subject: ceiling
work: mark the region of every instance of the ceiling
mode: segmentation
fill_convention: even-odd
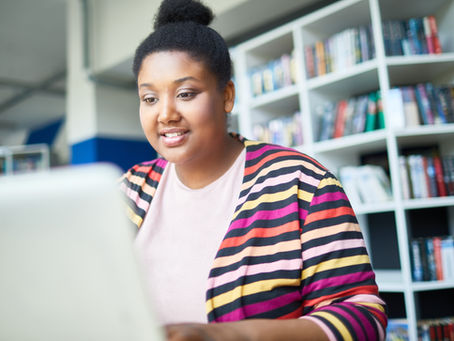
[[[65,107],[66,34],[66,0],[0,0],[0,133],[17,129],[27,129],[38,126],[57,119],[64,115]]]

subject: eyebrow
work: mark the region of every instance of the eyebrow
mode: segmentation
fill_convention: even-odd
[[[182,83],[188,80],[193,80],[198,82],[200,81],[196,78],[191,76],[187,76],[185,77],[184,77],[174,80],[174,83]],[[151,83],[143,83],[138,87],[142,88],[143,87],[150,87],[154,85]]]

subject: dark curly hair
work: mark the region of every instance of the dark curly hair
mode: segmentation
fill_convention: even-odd
[[[140,44],[136,50],[133,65],[133,72],[137,80],[142,63],[145,57],[154,52],[165,51],[180,51],[188,53],[193,59],[204,63],[217,78],[220,87],[224,87],[231,78],[232,72],[232,66],[228,48],[223,38],[214,30],[208,26],[214,18],[213,12],[199,1],[193,0],[163,0],[159,8],[154,24],[154,31]]]

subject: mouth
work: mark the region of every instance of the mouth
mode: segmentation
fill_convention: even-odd
[[[160,132],[161,139],[164,145],[168,147],[176,147],[181,145],[185,142],[188,135],[189,131],[184,129],[165,129]]]

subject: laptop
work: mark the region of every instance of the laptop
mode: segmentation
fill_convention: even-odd
[[[133,247],[134,230],[126,217],[122,195],[119,191],[117,181],[121,172],[112,165],[76,166],[32,174],[0,177],[0,340],[15,341],[93,340],[100,341],[138,341],[163,340],[163,333],[155,321],[146,286]]]

